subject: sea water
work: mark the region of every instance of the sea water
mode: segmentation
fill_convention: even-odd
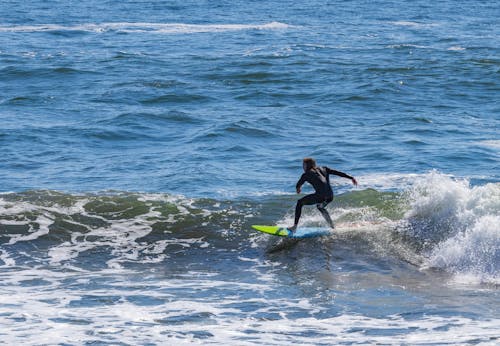
[[[0,2],[0,342],[9,345],[100,345],[229,344],[233,345],[430,344],[498,344],[500,335],[500,176],[499,172],[500,74],[500,7],[497,2],[453,1],[138,1],[11,1]],[[331,178],[337,198],[327,207],[339,228],[329,237],[289,242],[251,230],[252,223],[291,225],[296,198],[295,184],[302,172],[301,159],[306,156],[358,178],[359,187],[340,177]],[[315,207],[304,207],[302,226],[326,226]]]

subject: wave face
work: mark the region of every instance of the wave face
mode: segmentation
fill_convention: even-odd
[[[229,232],[231,225],[236,223],[245,215],[236,215],[232,205],[211,200],[193,200],[161,194],[140,194],[121,192],[90,195],[76,195],[60,193],[52,191],[29,191],[29,192],[4,195],[2,199],[2,238],[4,262],[22,265],[33,262],[51,266],[65,264],[94,268],[120,268],[128,265],[164,262],[187,247],[186,254],[192,246],[201,249],[216,245],[224,236],[219,231]],[[36,250],[27,257],[17,258],[8,256],[9,248],[22,247],[29,243]]]
[[[168,262],[181,254],[194,264],[203,264],[208,254],[222,248],[248,252],[261,237],[250,230],[250,224],[269,223],[292,224],[294,197],[287,195],[261,196],[231,200],[193,199],[165,194],[114,192],[95,194],[69,194],[52,191],[28,191],[23,193],[3,194],[0,200],[1,256],[4,265],[13,266],[32,264],[89,268],[118,268]],[[330,241],[335,242],[342,238],[351,247],[379,249],[383,257],[389,251],[393,256],[425,268],[438,268],[459,276],[473,276],[480,282],[499,283],[500,273],[498,224],[500,187],[498,183],[472,187],[466,181],[457,180],[434,172],[417,179],[412,187],[402,193],[392,192],[381,192],[371,189],[342,194],[335,201],[335,207],[330,210],[339,228]],[[319,213],[309,210],[302,220],[302,224],[319,226],[324,223]],[[19,251],[26,248],[33,251]]]

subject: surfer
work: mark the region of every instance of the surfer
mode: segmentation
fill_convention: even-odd
[[[307,195],[297,201],[295,212],[295,217],[294,226],[287,228],[292,231],[296,230],[301,215],[303,205],[311,205],[315,204],[331,228],[334,229],[334,224],[326,208],[326,207],[333,199],[333,191],[330,184],[329,175],[331,174],[350,179],[355,186],[358,184],[355,178],[342,172],[331,169],[329,167],[325,166],[320,167],[316,166],[316,161],[312,158],[303,158],[303,166],[304,172],[300,178],[296,185],[296,192],[300,195],[302,185],[306,182],[310,183],[313,186],[315,193]]]

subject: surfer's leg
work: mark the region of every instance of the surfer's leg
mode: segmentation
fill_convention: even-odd
[[[296,205],[295,212],[295,217],[294,224],[293,226],[288,228],[289,230],[294,231],[296,230],[299,221],[301,216],[302,211],[302,207],[305,205],[310,205],[318,203],[318,196],[315,194],[310,194],[298,200]]]
[[[335,227],[330,215],[326,209],[326,207],[331,201],[331,199],[329,199],[325,201],[317,204],[317,208],[321,213],[324,218],[332,229]]]
[[[301,216],[303,204],[302,201],[302,199],[299,199],[296,204],[295,213],[294,225],[290,227],[287,228],[292,231],[292,232],[296,230],[297,226]]]

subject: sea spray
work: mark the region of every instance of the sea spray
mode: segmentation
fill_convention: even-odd
[[[414,185],[405,195],[408,201],[409,209],[401,223],[403,232],[424,255],[427,259],[425,267],[440,268],[457,276],[473,278],[472,280],[481,282],[498,283],[500,279],[500,184],[487,184],[483,186],[471,186],[467,180],[459,180],[436,172],[432,172],[416,180]]]
[[[499,230],[500,220],[500,216],[489,215],[481,217],[475,222],[473,226],[441,243],[432,251],[427,265],[436,268],[442,268],[454,274],[456,280],[477,283],[487,283],[500,285],[500,235]]]

